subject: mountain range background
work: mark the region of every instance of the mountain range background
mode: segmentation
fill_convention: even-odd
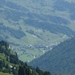
[[[55,46],[59,44],[61,42],[67,39],[75,36],[75,9],[75,1],[73,0],[53,0],[55,1],[49,0],[30,0],[12,0],[0,0],[0,40],[4,40],[10,43],[10,47],[14,49],[13,50],[17,52],[18,54],[19,59],[23,60],[24,61],[30,61],[42,55],[46,52],[50,50]]]
[[[75,37],[75,1],[73,0],[38,0],[39,1],[35,0],[0,0],[0,40],[4,40],[7,41],[10,45],[9,44],[9,49],[11,49],[15,52],[17,52],[18,56],[19,59],[25,62],[30,62],[30,63],[29,64],[35,67],[37,66],[43,70],[44,71],[50,71],[52,75],[53,74],[57,74],[70,75],[74,75],[75,73],[75,65],[74,67],[75,59]],[[0,56],[2,58],[2,62],[5,57],[5,61],[6,59],[4,54],[0,53],[3,56]],[[2,45],[2,49],[6,52],[4,47]],[[29,61],[33,61],[31,62]],[[7,63],[9,63],[8,61]]]

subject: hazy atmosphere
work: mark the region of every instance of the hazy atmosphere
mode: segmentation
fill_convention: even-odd
[[[75,75],[75,36],[75,1],[73,0],[0,0],[0,75]]]

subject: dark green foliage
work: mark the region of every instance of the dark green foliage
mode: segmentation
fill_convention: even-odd
[[[4,61],[0,60],[0,70],[1,70],[3,66],[3,62]]]
[[[23,67],[21,66],[19,66],[18,75],[26,75]]]
[[[24,65],[25,66],[19,66],[18,75],[32,75],[32,72],[31,72],[29,67]]]
[[[9,45],[8,43],[2,40],[1,42],[0,40],[0,46],[5,46],[6,49],[8,49]]]
[[[0,41],[0,53],[4,53],[8,55],[9,55],[9,49],[8,51],[9,44],[8,43],[4,41]]]
[[[28,63],[25,63],[18,59],[17,53],[13,52],[10,48],[9,50],[9,44],[8,43],[4,41],[0,41],[0,54],[1,54],[6,57],[2,58],[4,57],[0,56],[0,72],[9,73],[11,73],[15,75],[38,75],[36,74],[41,75],[49,75],[49,73],[44,72],[38,68],[34,69],[31,67],[26,64]]]
[[[36,72],[40,75],[51,75],[50,72],[46,72],[48,71],[44,72],[37,67],[36,70]]]
[[[39,75],[43,75],[44,74],[42,70],[40,70],[37,66],[36,71]]]
[[[19,58],[14,55],[10,55],[10,63],[18,64],[19,60],[17,59]]]
[[[71,38],[73,39],[69,39],[63,42],[57,46],[55,47],[50,51],[45,54],[39,58],[34,60],[34,61],[31,62],[32,66],[37,66],[43,70],[45,70],[49,71],[54,74],[56,73],[57,74],[70,75],[74,75],[75,73],[75,38]]]
[[[18,58],[17,54],[10,49],[9,48],[9,44],[6,42],[2,40],[1,42],[0,40],[0,54],[3,56],[0,56],[0,71],[4,72],[13,73],[15,74],[13,75],[17,74],[17,66],[15,66],[20,64],[20,60]],[[11,66],[10,64],[11,62]],[[9,63],[9,64],[8,65],[8,63]]]
[[[44,72],[37,67],[36,69],[33,69],[28,66],[22,65],[24,66],[19,66],[18,75],[38,75],[36,74],[41,75],[51,75],[50,72]]]
[[[44,72],[44,75],[51,75],[50,72]]]

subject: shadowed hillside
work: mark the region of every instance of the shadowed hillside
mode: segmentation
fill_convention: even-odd
[[[45,54],[39,58],[36,59],[31,62],[31,65],[36,66],[37,66],[43,70],[47,71],[45,70],[51,71],[52,75],[54,73],[58,74],[69,75],[74,75],[75,73],[75,64],[74,66],[75,62],[75,38],[71,38],[73,39],[69,39],[63,42],[57,46],[53,48],[53,49]]]

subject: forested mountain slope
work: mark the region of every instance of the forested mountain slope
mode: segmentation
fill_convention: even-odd
[[[17,53],[12,51],[9,44],[8,43],[4,41],[0,41],[0,75],[38,75],[36,74],[41,75],[51,75],[50,72],[46,71],[44,72],[37,67],[36,69],[31,67],[32,66],[28,66],[27,63],[23,62],[22,61],[18,59]]]
[[[58,74],[69,75],[75,75],[75,38],[70,38],[72,39],[69,39],[63,42],[57,46],[55,47],[50,51],[46,53],[42,56],[41,57],[36,59],[31,62],[31,65],[36,66],[37,66],[43,70],[47,71],[45,70],[51,71],[52,75],[54,73]]]
[[[39,1],[35,0],[0,0],[0,40],[5,40],[9,42],[14,50],[18,53],[18,56],[21,60],[25,61],[29,61],[40,56],[49,50],[50,50],[50,48],[62,41],[67,39],[67,38],[75,36],[75,12],[74,8],[75,10],[74,4],[75,6],[75,1],[73,0],[70,1],[70,0],[38,0]]]

